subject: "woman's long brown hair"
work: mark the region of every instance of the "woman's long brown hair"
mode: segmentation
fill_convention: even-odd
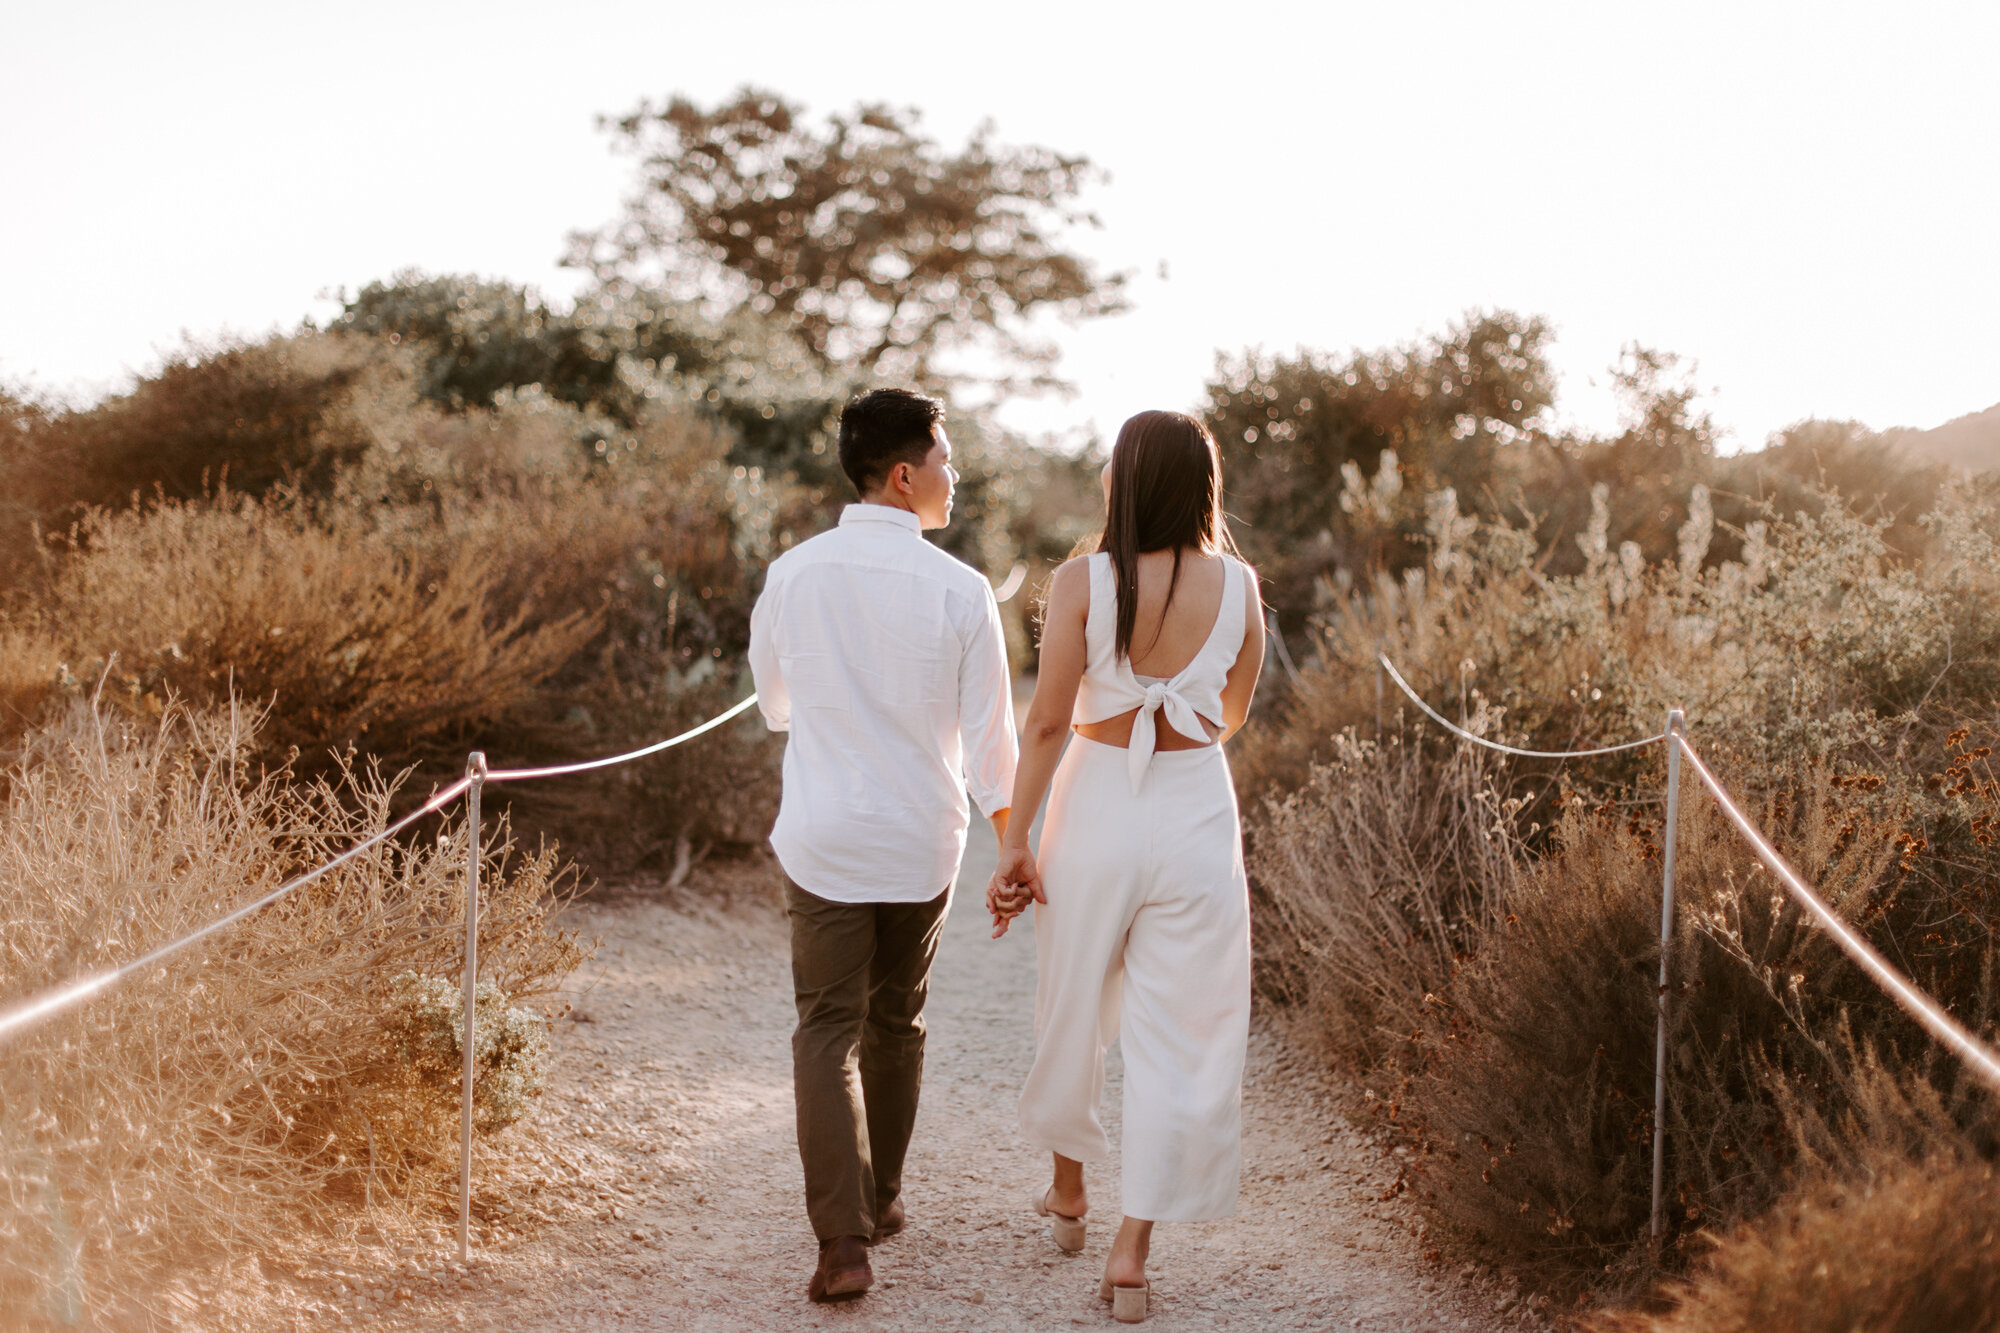
[[[1177,588],[1183,550],[1193,547],[1206,554],[1237,552],[1222,510],[1223,493],[1219,453],[1211,434],[1199,420],[1179,412],[1143,411],[1123,424],[1112,451],[1106,528],[1098,549],[1111,557],[1116,584],[1116,653],[1129,660],[1138,604],[1138,554],[1172,548],[1174,560],[1162,618]]]

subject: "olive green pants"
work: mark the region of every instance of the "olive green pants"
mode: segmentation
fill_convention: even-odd
[[[949,886],[929,903],[836,903],[818,897],[786,880],[798,1022],[793,1041],[798,1136],[810,1220],[821,1243],[841,1235],[869,1237],[882,1210],[899,1197],[903,1164],[918,1108],[925,1043],[924,1005],[950,896]]]

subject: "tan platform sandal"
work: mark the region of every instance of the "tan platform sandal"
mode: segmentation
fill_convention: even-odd
[[[1144,1321],[1147,1316],[1150,1282],[1137,1287],[1114,1286],[1107,1275],[1102,1279],[1099,1292],[1100,1299],[1111,1303],[1113,1317],[1118,1323],[1136,1323]]]
[[[1032,1206],[1036,1214],[1050,1218],[1052,1236],[1057,1247],[1067,1253],[1076,1253],[1084,1247],[1086,1230],[1084,1220],[1079,1217],[1069,1217],[1053,1211],[1048,1205],[1048,1198],[1054,1191],[1052,1186],[1047,1190],[1034,1196]]]

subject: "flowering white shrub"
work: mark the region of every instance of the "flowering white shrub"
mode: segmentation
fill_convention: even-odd
[[[531,1099],[543,1093],[549,1044],[545,1020],[532,1010],[509,1005],[507,996],[493,982],[480,982],[475,990],[474,1083],[475,1129],[490,1133],[515,1123],[525,1115]],[[394,1045],[394,1057],[405,1066],[416,1084],[458,1101],[463,1064],[464,1022],[462,987],[446,978],[405,971],[391,979],[392,1008],[383,1023]]]

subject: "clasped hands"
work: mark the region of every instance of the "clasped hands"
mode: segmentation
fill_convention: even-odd
[[[1030,902],[1046,903],[1037,865],[1031,852],[1025,847],[1010,847],[1003,845],[1000,850],[998,863],[988,886],[986,904],[995,924],[992,938],[998,939],[1006,933],[1013,918],[1025,910]]]

